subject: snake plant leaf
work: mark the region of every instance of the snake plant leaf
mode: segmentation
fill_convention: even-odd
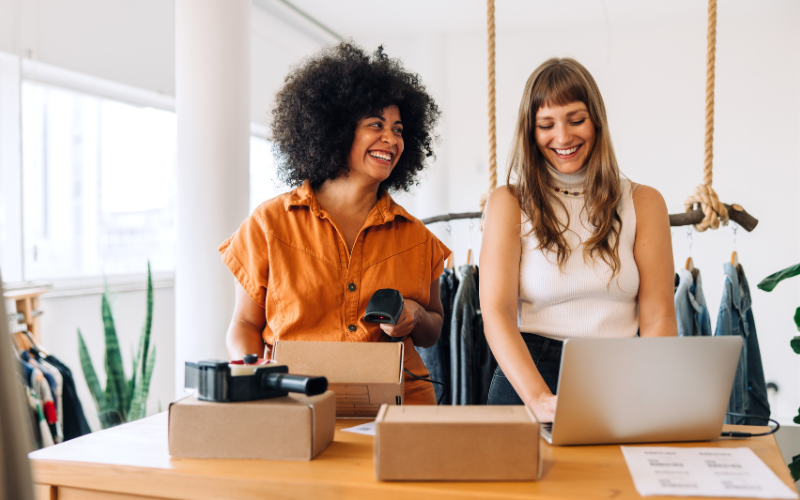
[[[130,395],[130,406],[126,409],[126,413],[130,413],[130,408],[133,404],[134,394],[136,386],[136,382],[139,378],[139,373],[142,371],[140,365],[142,358],[142,353],[144,338],[144,331],[140,334],[137,351],[133,357],[132,375],[128,382],[128,393]]]
[[[147,355],[150,351],[150,340],[152,324],[153,304],[153,287],[151,270],[149,261],[148,260],[147,271],[147,283],[146,306],[146,315],[143,333],[144,339],[142,352],[144,356],[144,361],[143,365],[147,365]]]
[[[771,292],[777,285],[779,283],[784,280],[795,276],[800,275],[800,264],[796,264],[796,265],[786,268],[771,275],[761,281],[757,286],[760,289],[767,292]]]
[[[149,387],[156,356],[156,350],[154,345],[152,351],[148,357],[147,365],[138,380],[134,394],[130,412],[128,416],[128,422],[146,417],[146,405],[149,392]]]
[[[90,356],[80,329],[78,329],[79,353],[80,361],[86,382],[95,403],[98,413],[104,412],[106,408],[106,401],[97,376],[92,363]]]
[[[126,382],[120,348],[110,307],[106,294],[102,295],[102,315],[105,333],[105,344],[106,348],[105,363],[107,377],[106,390],[106,398],[110,409],[116,410],[120,415],[122,422],[126,421],[125,410],[129,405]]]
[[[800,455],[797,455],[792,458],[792,462],[789,463],[788,466],[794,481],[800,480]]]
[[[790,340],[790,345],[792,349],[796,354],[800,354],[800,336],[796,336]]]

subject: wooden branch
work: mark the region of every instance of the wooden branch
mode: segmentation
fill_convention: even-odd
[[[730,220],[735,222],[744,229],[750,232],[757,226],[759,221],[747,212],[740,205],[734,204],[732,205],[724,204],[728,210]],[[704,214],[699,208],[689,212],[674,214],[669,214],[670,222],[670,226],[675,227],[680,226],[695,225],[702,221]],[[469,212],[465,213],[452,213],[423,219],[422,222],[426,225],[439,222],[447,222],[452,220],[471,219],[480,219],[482,216],[482,212]]]
[[[756,227],[759,221],[743,209],[740,205],[734,204],[732,205],[724,204],[728,211],[730,220],[735,222],[744,229],[750,232]],[[683,213],[669,215],[670,221],[670,226],[684,226],[697,224],[702,221],[704,214],[699,208],[692,211]]]
[[[438,222],[447,222],[452,220],[467,219],[478,219],[482,218],[483,212],[469,212],[467,213],[451,213],[447,214],[424,219],[421,221],[426,225]]]

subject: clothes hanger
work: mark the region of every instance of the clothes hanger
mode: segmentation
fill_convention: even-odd
[[[730,264],[734,266],[738,271],[739,265],[738,253],[736,249],[736,236],[738,228],[738,225],[734,223],[732,227],[733,233],[733,249],[730,260]]]
[[[695,268],[691,254],[693,239],[693,234],[690,226],[687,230],[687,239],[689,240],[688,251],[689,256],[687,258],[685,264],[685,269],[691,272],[694,276]]]
[[[455,271],[455,266],[453,257],[453,253],[451,252],[450,256],[446,259],[445,266],[448,270]],[[452,230],[449,220],[447,223],[446,230],[448,234],[450,242],[452,242],[452,236],[451,232]]]

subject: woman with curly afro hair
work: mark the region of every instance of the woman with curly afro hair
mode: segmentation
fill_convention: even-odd
[[[281,178],[296,189],[262,203],[220,249],[224,261],[237,279],[236,305],[226,341],[231,359],[239,359],[250,352],[268,355],[276,340],[367,342],[404,341],[404,369],[425,378],[429,374],[414,346],[428,347],[438,342],[443,316],[438,280],[450,251],[418,220],[393,201],[388,191],[408,190],[432,153],[433,129],[441,113],[416,74],[407,71],[398,60],[389,58],[381,48],[371,55],[351,43],[343,43],[317,54],[290,73],[276,96],[271,132]],[[363,320],[368,301],[376,291],[387,288],[398,289],[404,298],[404,308],[396,325],[369,323]],[[405,404],[435,404],[435,394],[431,384],[406,375]]]

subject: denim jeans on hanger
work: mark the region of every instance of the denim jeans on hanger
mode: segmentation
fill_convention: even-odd
[[[748,283],[741,265],[738,270],[729,263],[724,263],[724,270],[726,277],[715,335],[738,335],[743,337],[743,345],[727,412],[742,413],[755,416],[755,418],[727,416],[725,422],[729,424],[748,425],[767,425],[770,412],[760,351],[751,305],[751,298]]]
[[[679,336],[711,336],[712,332],[709,314],[702,288],[702,282],[699,270],[696,270],[697,276],[695,277],[692,272],[685,269],[679,269],[679,283],[674,296],[674,300]]]

